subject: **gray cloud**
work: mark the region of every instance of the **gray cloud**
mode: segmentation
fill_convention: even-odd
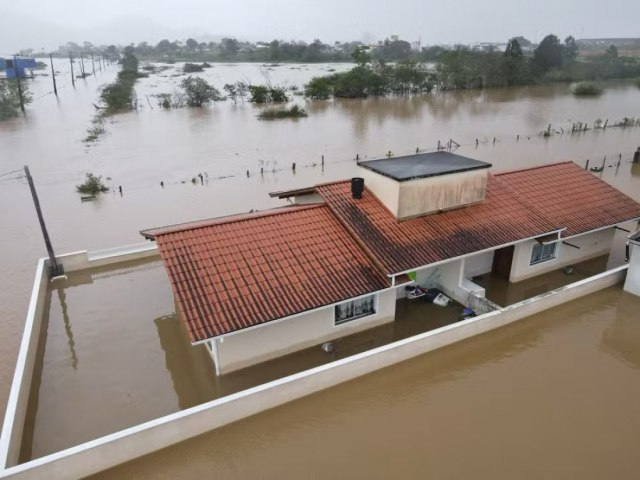
[[[503,41],[519,34],[536,41],[552,31],[562,37],[571,34],[577,37],[621,37],[638,35],[636,23],[640,15],[640,2],[633,0],[561,0],[553,2],[522,0],[455,0],[450,2],[415,0],[376,1],[348,0],[297,1],[293,0],[241,0],[224,2],[207,0],[111,0],[107,1],[67,0],[31,0],[27,2],[17,2],[0,10],[3,26],[0,30],[0,54],[26,47],[51,48],[67,41],[102,43],[156,42],[162,38],[182,38],[201,35],[230,36],[251,40],[276,38],[310,40],[317,38],[325,41],[361,39],[368,31],[378,40],[394,34],[408,40],[422,39],[423,44],[471,43],[477,41]]]

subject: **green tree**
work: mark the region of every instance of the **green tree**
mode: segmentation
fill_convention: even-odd
[[[7,80],[5,81],[0,81],[0,121],[9,119],[18,115],[20,111],[20,104],[18,86],[16,80]],[[26,105],[33,100],[26,84],[22,84],[23,100]]]
[[[169,40],[167,39],[163,39],[156,45],[156,49],[159,53],[164,54],[168,53],[171,49],[171,44]]]
[[[610,59],[614,59],[618,58],[618,50],[616,46],[614,45],[610,45],[612,46],[608,47],[605,53],[606,57],[608,57]]]
[[[222,55],[226,58],[233,57],[237,56],[239,49],[239,43],[237,39],[229,38],[222,38],[220,46]]]
[[[270,42],[269,47],[269,59],[273,61],[276,61],[280,59],[281,52],[280,51],[280,43],[279,41],[274,39],[274,40]]]
[[[512,38],[508,43],[505,51],[503,55],[504,74],[507,85],[519,85],[525,82],[526,78],[526,60],[519,42],[516,38]]]
[[[193,107],[201,107],[211,103],[222,99],[219,91],[205,80],[199,77],[188,76],[187,78],[182,81],[180,85],[183,89],[187,105]]]
[[[539,71],[543,73],[553,68],[561,67],[563,63],[563,46],[556,35],[550,34],[543,39],[535,50],[534,53],[533,61]]]
[[[368,47],[364,46],[357,46],[353,51],[351,55],[352,59],[358,66],[363,67],[367,65],[367,64],[371,62],[371,57],[368,51]]]
[[[79,193],[86,194],[95,195],[99,193],[104,193],[109,191],[109,189],[102,181],[102,176],[96,176],[90,172],[85,175],[85,181],[81,184],[76,186],[76,191]]]
[[[566,62],[573,62],[577,58],[578,52],[578,47],[574,37],[572,36],[567,36],[564,43],[563,54],[563,60]]]
[[[306,97],[313,99],[326,99],[330,98],[333,92],[333,84],[332,79],[328,76],[323,76],[321,77],[313,77],[309,83],[305,85],[304,93]]]
[[[186,46],[188,50],[195,51],[198,47],[198,43],[195,39],[191,38],[190,38],[186,40]]]
[[[376,55],[383,60],[390,61],[407,59],[411,53],[411,45],[407,42],[403,40],[392,40],[386,39],[382,47],[376,51]]]

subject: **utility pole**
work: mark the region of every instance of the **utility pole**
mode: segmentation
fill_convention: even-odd
[[[53,248],[48,233],[41,210],[40,204],[34,184],[28,166],[24,166],[24,169],[31,193],[38,218],[48,253],[50,263],[48,270],[49,277],[54,277],[63,275],[64,271],[63,266],[58,263],[54,253]]]
[[[22,112],[25,112],[24,100],[23,95],[22,87],[20,79],[19,71],[17,61],[17,55],[14,55],[14,69],[18,90],[20,105]]]
[[[52,57],[52,55],[50,52],[50,60],[52,77],[53,83],[54,93],[57,97],[58,95],[56,81],[55,74]]]
[[[73,67],[73,59],[71,51],[70,50],[69,55],[71,70],[71,74],[72,84],[75,89],[75,81]]]

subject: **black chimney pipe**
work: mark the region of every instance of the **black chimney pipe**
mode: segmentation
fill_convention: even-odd
[[[351,184],[352,198],[355,199],[362,199],[362,196],[364,188],[364,178],[359,177],[355,177],[351,179]]]

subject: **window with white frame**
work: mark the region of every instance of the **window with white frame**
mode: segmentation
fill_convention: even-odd
[[[556,257],[556,243],[552,243],[544,245],[543,244],[535,243],[533,247],[531,256],[530,265],[538,264],[539,263],[550,260]]]
[[[335,324],[337,325],[376,313],[376,295],[374,294],[351,301],[336,305],[335,308]]]

